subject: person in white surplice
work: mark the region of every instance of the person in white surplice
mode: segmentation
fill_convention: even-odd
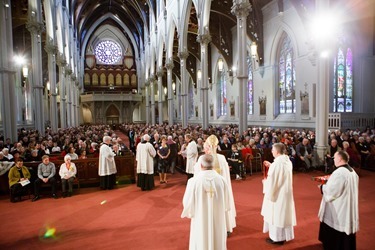
[[[214,159],[214,163],[213,169],[223,177],[226,181],[228,187],[229,193],[229,200],[230,208],[227,224],[228,235],[233,232],[233,230],[236,226],[236,211],[233,194],[230,175],[230,171],[227,160],[224,155],[217,154],[217,149],[219,141],[215,135],[210,135],[206,140],[204,144],[204,151],[206,155],[212,155]],[[202,157],[199,157],[197,162],[194,167],[194,174],[198,174],[201,170],[200,166]]]
[[[188,143],[186,149],[180,153],[183,155],[186,155],[186,173],[188,177],[186,178],[190,179],[192,176],[193,178],[194,170],[194,165],[196,164],[198,156],[198,150],[196,142],[193,139],[191,135],[192,134],[186,134],[185,137],[185,141]]]
[[[154,188],[154,158],[156,154],[156,151],[154,147],[150,142],[150,136],[146,133],[142,138],[142,142],[137,145],[136,153],[137,169],[137,186],[141,188],[142,191],[151,190]]]
[[[293,169],[292,164],[287,154],[285,154],[286,150],[284,144],[280,143],[275,143],[272,148],[273,157],[275,158],[273,163],[266,161],[264,162],[264,166],[269,168],[267,177],[263,182],[264,197],[261,212],[261,214],[264,218],[263,232],[265,233],[269,232],[269,238],[266,239],[266,242],[272,244],[277,244],[282,245],[286,241],[294,239],[294,227],[296,224],[296,220],[295,205],[293,195],[293,182],[292,184]]]
[[[224,178],[217,173],[213,168],[214,158],[210,155],[204,155],[200,157],[201,167],[202,171],[194,175],[194,177],[188,180],[188,182],[183,199],[183,210],[181,218],[191,218],[189,249],[192,250],[222,250],[226,249],[227,233],[227,228],[226,224],[229,208],[230,210],[229,202],[228,187]]]
[[[114,157],[115,155],[109,145],[110,145],[112,138],[109,136],[104,136],[103,139],[103,143],[101,147],[100,148],[98,173],[100,177],[100,188],[104,190],[105,189],[113,189],[113,188],[116,183],[116,175],[117,171],[115,162]]]

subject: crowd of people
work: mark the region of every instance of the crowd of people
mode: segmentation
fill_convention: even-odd
[[[50,155],[60,155],[65,158],[59,172],[62,182],[63,197],[70,197],[77,170],[72,160],[83,159],[89,156],[98,158],[99,164],[100,188],[105,189],[112,189],[115,184],[117,172],[114,157],[122,155],[126,152],[134,152],[137,164],[137,185],[143,192],[155,188],[154,175],[159,175],[161,185],[168,184],[167,173],[173,174],[177,165],[187,174],[187,186],[183,200],[184,210],[181,216],[191,218],[191,228],[190,243],[192,249],[225,249],[226,242],[223,238],[223,227],[227,235],[231,234],[236,226],[236,211],[231,184],[230,168],[236,176],[236,180],[241,180],[244,159],[255,149],[262,151],[269,148],[274,158],[273,162],[264,161],[264,166],[269,169],[267,177],[264,181],[264,199],[261,213],[264,218],[263,231],[270,233],[266,241],[271,244],[281,244],[294,238],[294,228],[296,221],[292,183],[292,171],[301,165],[307,171],[324,165],[326,172],[333,173],[331,179],[320,188],[323,195],[319,216],[321,225],[319,238],[325,246],[331,246],[331,240],[324,235],[331,235],[344,244],[355,245],[355,234],[358,230],[358,192],[358,176],[351,167],[370,167],[375,157],[375,129],[336,131],[329,132],[329,143],[324,161],[318,161],[314,153],[315,134],[313,130],[277,129],[253,127],[240,134],[236,125],[204,129],[199,126],[190,126],[183,128],[178,125],[166,125],[124,124],[118,127],[130,139],[127,146],[111,127],[103,125],[82,126],[41,134],[34,130],[27,131],[22,128],[17,142],[11,143],[9,139],[0,138],[0,161],[15,161],[15,166],[9,170],[9,182],[12,202],[16,202],[30,178],[30,173],[23,165],[24,161],[41,161],[38,167],[37,178],[34,182],[34,201],[38,201],[41,185],[47,183],[51,185],[52,197],[57,199],[56,190],[55,165],[50,160]],[[331,210],[344,205],[351,217],[350,222],[356,226],[349,228],[347,224],[339,222],[339,218],[348,214],[333,215]],[[343,183],[351,179],[351,193],[347,194]],[[207,222],[212,231],[209,237],[205,237],[207,226]],[[353,203],[350,210],[345,202]],[[212,211],[212,207],[221,207],[216,211]],[[178,155],[182,156],[183,162],[178,160]]]

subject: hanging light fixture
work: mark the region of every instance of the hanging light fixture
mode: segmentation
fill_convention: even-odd
[[[222,58],[219,58],[218,61],[218,69],[221,73],[223,70],[224,66],[224,62]]]
[[[251,52],[251,54],[252,58],[256,58],[257,52],[257,45],[255,41],[254,40],[251,44],[250,48]]]
[[[202,73],[200,69],[197,71],[197,79],[200,81],[202,77]]]
[[[27,78],[28,76],[28,67],[27,66],[23,66],[22,71],[24,77]]]
[[[175,82],[174,81],[172,84],[172,89],[175,94],[176,86]]]
[[[167,87],[164,87],[164,94],[167,95]]]

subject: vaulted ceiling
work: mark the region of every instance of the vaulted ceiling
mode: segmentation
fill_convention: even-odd
[[[124,33],[126,37],[132,36],[137,47],[136,51],[143,51],[141,39],[144,39],[145,29],[149,29],[149,17],[150,13],[156,13],[156,6],[158,1],[166,1],[164,0],[73,0],[69,2],[73,24],[76,28],[74,32],[81,46],[86,38],[90,35],[89,31],[95,23],[104,16],[112,16],[115,18],[108,18],[103,20],[101,24],[110,24],[122,30],[124,29],[113,19],[119,19],[130,30],[129,34]],[[210,25],[209,29],[212,39],[212,43],[219,51],[226,61],[228,65],[232,65],[233,51],[232,37],[231,30],[236,24],[236,17],[230,12],[234,1],[228,0],[216,0],[211,2]],[[17,1],[12,1],[12,8],[14,44],[16,49],[25,51],[30,49],[29,37],[24,35],[27,30],[25,30],[25,24],[27,20],[27,0],[21,0]],[[258,53],[261,59],[263,56],[263,23],[262,8],[273,0],[250,0],[252,8],[247,20],[247,31],[248,35],[252,41],[256,41],[258,45]],[[200,47],[196,40],[198,29],[197,15],[193,6],[190,13],[188,33],[188,47],[190,64],[194,67],[194,60],[200,57]],[[315,5],[315,0],[290,0],[300,14],[302,18],[306,15],[311,7]],[[279,5],[279,11],[283,11],[283,0],[277,0]],[[174,46],[178,46],[178,36],[175,34],[175,39]],[[177,53],[178,49],[174,49],[175,55],[175,62],[178,62]],[[190,75],[196,75],[193,71]]]

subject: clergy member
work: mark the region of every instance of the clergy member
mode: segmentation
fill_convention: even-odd
[[[296,217],[294,200],[293,195],[293,185],[292,181],[293,171],[292,163],[286,153],[285,145],[281,143],[275,143],[272,147],[272,153],[275,161],[272,164],[265,160],[264,165],[269,168],[267,178],[263,181],[264,189],[264,196],[261,213],[264,218],[263,231],[265,233],[269,232],[269,236],[266,240],[266,243],[282,245],[286,241],[294,239],[294,227],[296,224]]]
[[[356,233],[359,229],[358,198],[358,192],[359,178],[353,168],[348,165],[349,159],[349,155],[344,151],[339,151],[334,154],[334,164],[336,168],[331,175],[326,184],[320,186],[322,194],[323,195],[318,216],[321,221],[319,235],[319,239],[323,244],[324,249],[336,250],[347,249],[356,249]]]
[[[217,173],[213,168],[214,158],[210,155],[204,155],[200,157],[201,169],[200,173],[194,174],[193,178],[189,179],[183,199],[183,211],[181,216],[182,218],[186,217],[191,219],[189,250],[198,250],[202,249],[209,250],[222,250],[226,249],[227,233],[227,228],[226,224],[229,207],[230,209],[229,202],[228,187],[224,178]]]
[[[233,230],[236,226],[236,211],[233,194],[232,189],[230,174],[230,170],[226,159],[224,155],[217,154],[217,150],[219,142],[215,135],[210,135],[206,140],[204,144],[204,151],[206,155],[212,155],[214,160],[213,169],[223,177],[226,181],[227,186],[228,186],[230,210],[227,223],[228,235],[233,232]],[[195,174],[199,173],[201,170],[200,166],[202,157],[200,157],[194,167]]]
[[[137,186],[141,188],[142,191],[151,190],[154,188],[154,158],[156,154],[156,151],[153,145],[149,142],[150,138],[149,134],[145,134],[142,138],[142,142],[137,145],[136,153],[137,169]]]
[[[190,134],[186,134],[185,136],[185,140],[188,144],[186,148],[186,172],[188,176],[188,179],[194,176],[194,165],[196,164],[198,156],[198,150],[196,142],[195,142]]]
[[[116,175],[117,171],[114,156],[116,155],[115,154],[112,150],[109,145],[112,139],[110,136],[104,136],[103,139],[103,143],[100,148],[99,157],[99,166],[98,170],[100,178],[100,188],[104,190],[107,189],[113,189],[114,186],[116,182]]]

